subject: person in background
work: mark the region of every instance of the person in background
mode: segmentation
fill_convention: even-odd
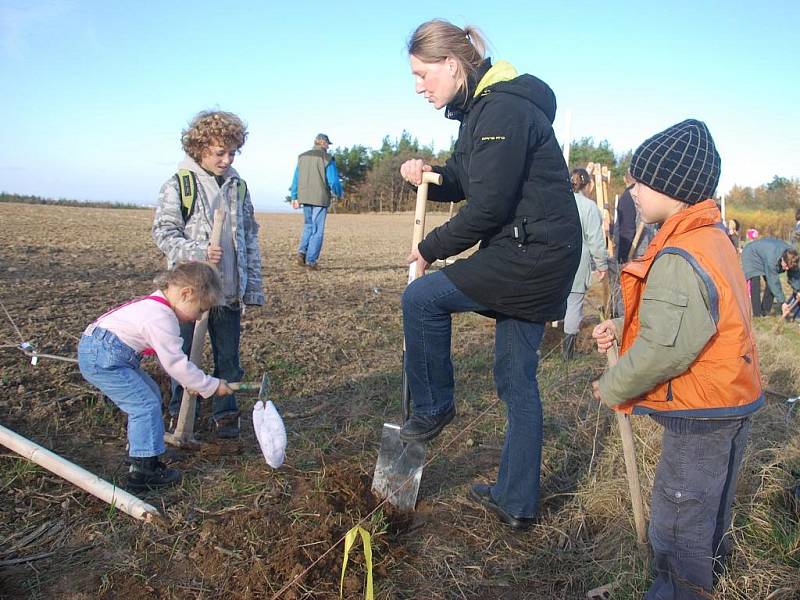
[[[322,249],[327,212],[333,197],[342,198],[343,192],[337,167],[335,161],[328,152],[331,142],[326,134],[320,133],[315,138],[313,148],[299,155],[291,187],[292,207],[297,209],[302,205],[304,217],[304,224],[297,252],[297,263],[312,270],[317,269],[319,257]]]
[[[800,208],[798,208],[795,213],[795,218],[796,222],[792,232],[790,240],[793,245],[797,245],[800,240]]]
[[[601,212],[595,202],[587,197],[591,193],[595,183],[584,168],[573,169],[571,176],[572,187],[580,219],[583,238],[581,261],[574,279],[572,288],[567,300],[567,308],[564,320],[564,336],[562,346],[562,355],[566,361],[574,357],[576,341],[583,317],[583,306],[586,292],[592,282],[592,263],[599,282],[605,277],[607,270],[607,252]]]
[[[642,256],[656,232],[656,225],[641,222],[640,214],[631,193],[635,182],[627,171],[624,176],[624,181],[627,187],[620,196],[617,202],[612,232],[615,250],[614,257],[609,257],[608,266],[609,281],[612,300],[612,308],[613,316],[622,316],[624,308],[619,283],[620,271],[630,260]]]
[[[751,242],[744,247],[741,254],[742,265],[745,277],[749,281],[752,312],[755,317],[770,315],[774,299],[782,305],[782,312],[786,313],[790,299],[786,299],[779,276],[781,272],[786,272],[788,280],[795,296],[800,292],[800,269],[797,249],[785,241],[774,238],[766,237]],[[764,293],[761,297],[761,285],[764,281]]]
[[[734,246],[737,250],[737,252],[740,251],[741,235],[741,225],[738,220],[734,219],[728,219],[727,226],[728,236]]]
[[[637,215],[637,210],[634,203],[631,191],[635,182],[631,179],[630,174],[626,172],[624,176],[625,189],[618,199],[616,207],[615,218],[613,226],[613,238],[616,251],[615,258],[620,267],[627,263],[631,247],[635,234],[638,220]]]

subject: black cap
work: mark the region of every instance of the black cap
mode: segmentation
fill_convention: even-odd
[[[705,123],[692,119],[688,119],[652,136],[640,145],[633,155],[630,166],[630,173],[634,179],[670,197],[691,205],[713,197],[720,179],[721,159],[715,147],[713,139]]]

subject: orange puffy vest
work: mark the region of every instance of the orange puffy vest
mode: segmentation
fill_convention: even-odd
[[[722,225],[719,211],[712,200],[705,200],[666,220],[642,257],[629,263],[622,271],[621,284],[625,310],[625,320],[620,351],[623,355],[633,344],[640,330],[639,311],[649,269],[659,256],[668,253],[679,255],[686,259],[706,286],[712,316],[718,330],[687,370],[683,373],[657,386],[641,397],[627,401],[616,408],[625,412],[639,414],[665,412],[672,416],[700,418],[728,418],[744,416],[758,410],[764,402],[757,356],[752,329],[750,300],[739,258]]]

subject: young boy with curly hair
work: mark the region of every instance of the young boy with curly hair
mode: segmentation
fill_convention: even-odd
[[[196,115],[182,134],[182,146],[187,155],[178,166],[178,172],[167,180],[161,188],[152,230],[154,240],[166,256],[168,269],[183,261],[209,261],[219,268],[223,282],[224,304],[210,312],[208,325],[214,361],[214,376],[230,381],[240,381],[244,374],[239,359],[240,319],[246,305],[264,305],[257,223],[247,186],[232,165],[236,155],[244,144],[248,133],[246,126],[236,114],[220,111],[205,111]],[[218,438],[230,438],[239,436],[239,411],[233,394],[224,396],[215,396],[212,403],[212,420]],[[209,241],[217,208],[225,212],[220,245],[211,245]],[[173,417],[178,414],[183,390],[174,379],[169,411]],[[181,324],[184,352],[189,355],[194,329],[194,323]]]

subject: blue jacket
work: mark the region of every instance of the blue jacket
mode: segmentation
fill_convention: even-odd
[[[326,178],[332,194],[338,198],[343,198],[344,192],[341,184],[339,172],[334,159],[332,157],[326,168]],[[291,196],[292,200],[296,200],[298,197],[298,178],[299,168],[296,166],[291,187]]]

